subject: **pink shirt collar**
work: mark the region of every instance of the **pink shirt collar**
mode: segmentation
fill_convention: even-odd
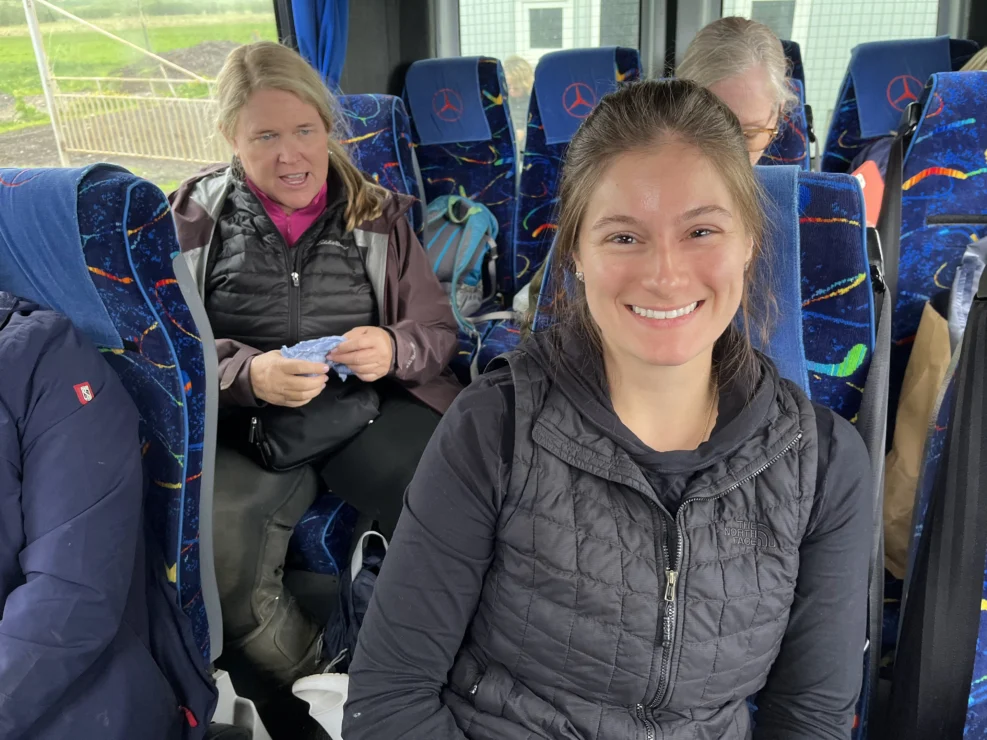
[[[246,183],[250,189],[257,197],[289,247],[293,247],[298,240],[325,210],[327,203],[327,183],[325,183],[310,204],[289,214],[286,213],[282,206],[268,196],[247,178]]]

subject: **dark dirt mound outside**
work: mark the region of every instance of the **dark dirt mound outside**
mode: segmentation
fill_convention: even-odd
[[[204,41],[194,46],[162,53],[158,55],[192,72],[209,79],[215,79],[229,53],[241,44],[230,41]],[[162,76],[159,63],[150,58],[145,58],[138,62],[118,70],[110,76],[131,77],[151,77]],[[180,73],[165,66],[168,77],[179,80],[182,76]]]

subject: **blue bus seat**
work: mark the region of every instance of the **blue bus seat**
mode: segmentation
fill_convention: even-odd
[[[779,123],[780,133],[771,144],[759,161],[758,165],[796,165],[805,171],[810,169],[809,127],[806,115],[806,107],[803,85],[793,77],[789,82],[798,94],[799,103]]]
[[[526,139],[520,175],[514,238],[516,257],[514,268],[517,289],[528,283],[548,254],[554,233],[561,164],[571,137],[602,96],[616,89],[619,83],[639,79],[641,65],[638,50],[620,47],[554,51],[542,57],[535,71],[534,86],[530,97]]]
[[[976,47],[975,42],[938,37],[934,39],[916,39],[865,43],[856,47],[842,84],[825,143],[821,167],[826,172],[846,172],[862,148],[881,137],[893,135],[901,114],[909,103],[920,99],[926,80],[934,73],[956,71],[969,59]]]
[[[426,201],[430,202],[441,195],[462,194],[488,207],[498,222],[500,229],[497,239],[497,288],[508,300],[514,293],[514,274],[513,227],[516,181],[514,128],[511,122],[506,83],[502,66],[498,60],[486,57],[424,59],[412,64],[407,73],[404,99],[411,118],[412,135]]]
[[[859,183],[852,176],[844,174],[804,172],[800,175],[800,222],[803,330],[809,370],[810,398],[832,409],[848,420],[855,422],[875,346],[875,302],[868,261],[863,197]]]
[[[157,187],[111,164],[79,169],[0,170],[0,287],[64,313],[91,338],[117,373],[139,409],[143,458],[149,484],[145,507],[149,528],[163,548],[178,602],[189,618],[197,645],[206,661],[216,660],[222,649],[222,622],[212,556],[212,501],[218,385],[214,341],[190,273],[181,257],[167,199]]]
[[[417,162],[411,141],[411,126],[404,104],[400,98],[388,95],[368,94],[341,96],[338,101],[345,120],[346,132],[343,140],[358,168],[388,190],[415,198],[409,217],[417,236],[421,239],[424,220],[423,196]]]
[[[921,117],[905,153],[902,180],[902,216],[897,296],[892,326],[891,409],[895,410],[897,396],[924,305],[934,293],[950,287],[967,246],[987,236],[987,221],[984,216],[987,199],[987,117],[987,71],[933,74],[921,101]]]

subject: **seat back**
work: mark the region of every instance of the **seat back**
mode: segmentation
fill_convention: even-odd
[[[891,388],[893,408],[925,303],[935,293],[950,287],[968,244],[987,237],[987,222],[984,217],[987,200],[987,130],[984,113],[987,108],[987,72],[964,72],[933,75],[921,101],[921,117],[905,153],[902,181],[902,216],[897,296],[892,327]]]
[[[488,207],[499,223],[497,272],[498,288],[505,296],[512,296],[514,291],[513,227],[516,180],[514,128],[511,123],[506,82],[501,64],[497,59],[484,57],[424,59],[412,64],[407,73],[404,99],[411,118],[412,135],[427,203],[442,195],[462,194]]]
[[[971,55],[972,42],[952,40],[944,36],[939,38],[870,42],[855,47],[848,70],[842,83],[825,144],[822,161],[822,171],[846,173],[859,152],[870,143],[881,137],[893,135],[901,115],[909,103],[919,100],[925,82],[931,74],[958,69]]]
[[[415,198],[415,203],[409,213],[413,228],[421,240],[423,224],[423,194],[421,190],[421,178],[411,140],[411,126],[404,104],[400,98],[388,95],[343,95],[337,100],[345,117],[346,131],[343,141],[358,168],[388,190]]]
[[[805,85],[805,75],[800,46],[797,42],[789,40],[781,40],[784,53],[791,69],[790,74],[791,79],[800,82],[804,92]]]
[[[832,409],[850,421],[856,420],[875,345],[874,297],[868,262],[863,197],[859,182],[848,174],[803,172],[800,176],[800,195],[799,212],[801,243],[802,307],[804,341],[808,362],[810,395],[812,399]]]
[[[772,165],[776,164],[795,165],[804,170],[810,170],[809,134],[806,114],[803,84],[793,78],[788,81],[797,93],[799,102],[779,123],[780,132],[759,161],[758,165]]]
[[[637,50],[623,47],[604,47],[553,52],[542,57],[535,71],[535,80],[529,103],[527,132],[520,176],[514,238],[516,254],[514,269],[518,289],[528,282],[547,256],[553,239],[561,163],[571,137],[602,96],[616,89],[618,83],[640,79],[640,57]]]
[[[162,547],[179,604],[190,619],[194,637],[205,659],[215,660],[222,648],[222,623],[212,558],[212,500],[218,384],[214,341],[191,277],[180,254],[168,201],[157,187],[115,166],[97,165],[81,169],[0,170],[0,288],[60,311],[90,337],[116,371],[138,408],[143,457],[149,488],[144,502],[148,528]]]

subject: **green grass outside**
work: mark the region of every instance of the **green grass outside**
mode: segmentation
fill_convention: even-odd
[[[122,68],[148,59],[140,53],[78,24],[61,22],[41,25],[49,62],[56,76],[111,77],[118,74]],[[232,41],[238,43],[248,43],[255,40],[277,40],[273,14],[238,14],[155,17],[147,18],[148,32],[152,50],[157,54],[192,47],[204,41]],[[0,33],[0,91],[14,96],[21,105],[25,96],[40,95],[42,90],[33,48],[26,27],[4,27]],[[144,34],[137,19],[127,18],[93,22],[140,46],[144,46]],[[46,116],[40,119],[29,113],[12,122],[0,124],[0,132],[45,122]],[[92,83],[78,82],[62,82],[59,88],[64,91],[92,89]],[[185,86],[189,97],[205,94],[203,86]],[[181,79],[181,74],[176,71],[168,75]]]

